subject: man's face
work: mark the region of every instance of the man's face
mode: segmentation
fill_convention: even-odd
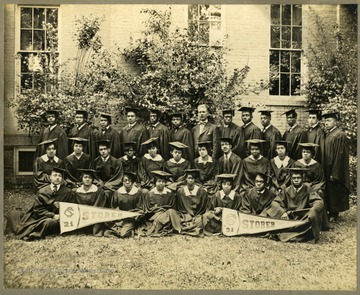
[[[255,179],[255,187],[257,191],[262,191],[265,187],[265,182],[264,178],[259,175],[257,175]]]
[[[125,152],[125,155],[127,155],[127,157],[132,158],[135,153],[134,149],[130,148],[131,149],[127,149]]]
[[[229,125],[232,121],[233,117],[231,114],[224,114],[224,123],[225,125]]]
[[[50,175],[50,182],[55,185],[57,185],[61,183],[63,178],[62,174],[58,172],[52,171]]]
[[[54,144],[49,145],[46,149],[46,153],[49,158],[54,158],[54,157],[56,154],[56,149]]]
[[[329,117],[331,118],[326,118],[325,121],[325,128],[328,130],[330,130],[336,126],[336,122],[337,122],[335,118],[333,118]]]
[[[171,122],[173,126],[177,128],[178,127],[182,124],[182,122],[181,118],[177,117],[173,117]]]
[[[201,122],[202,121],[206,120],[209,114],[207,108],[203,106],[199,107],[198,108],[198,118]]]
[[[206,147],[200,147],[198,148],[199,154],[201,157],[204,157],[208,155],[208,151]]]
[[[179,161],[180,160],[182,156],[182,152],[181,150],[173,149],[173,151],[171,153],[175,161]]]
[[[230,193],[232,188],[232,184],[231,181],[227,180],[223,180],[225,181],[222,181],[221,185],[223,190],[225,193],[225,194],[229,194]]]
[[[80,126],[85,122],[84,115],[82,114],[76,114],[75,117],[75,123]]]
[[[195,177],[194,179],[193,175],[188,174],[186,177],[186,181],[187,185],[193,185],[195,182]]]
[[[314,126],[318,121],[317,115],[311,114],[309,114],[308,118],[308,122],[310,126]]]
[[[150,113],[150,123],[153,124],[157,123],[158,122],[158,118],[157,113]]]
[[[127,189],[131,189],[133,184],[132,178],[126,175],[123,178],[123,186]]]
[[[260,148],[258,146],[252,145],[250,147],[250,152],[252,156],[256,159],[260,156]]]
[[[84,174],[82,178],[82,183],[86,186],[90,186],[92,184],[93,180],[94,179],[90,176],[92,175]]]
[[[53,114],[48,114],[46,115],[47,121],[50,126],[55,124],[56,122],[56,116]]]
[[[127,120],[128,124],[132,124],[136,122],[136,114],[133,112],[128,112],[127,115]]]
[[[286,116],[287,122],[290,127],[294,126],[296,122],[296,117],[292,114]]]
[[[285,146],[281,145],[277,145],[276,150],[277,154],[281,159],[281,157],[285,157],[286,155],[286,150]]]
[[[250,122],[251,122],[252,118],[252,113],[247,111],[243,111],[242,114],[242,120],[244,124],[246,124]]]
[[[148,154],[149,152],[150,156],[155,157],[157,154],[157,147],[153,146],[148,149]]]
[[[83,145],[79,143],[74,143],[73,149],[76,155],[77,154],[81,154],[81,153],[83,150]]]
[[[220,143],[221,147],[221,151],[222,150],[224,154],[228,154],[231,150],[232,146],[229,142],[221,141]]]
[[[156,188],[160,191],[162,191],[165,187],[166,181],[163,179],[158,178],[156,181]]]
[[[110,152],[110,148],[108,148],[108,147],[104,145],[100,145],[99,148],[99,152],[101,156],[101,157],[106,158],[108,155],[109,157]]]
[[[294,187],[297,188],[301,187],[301,186],[303,182],[303,177],[301,173],[293,173],[291,177],[291,182]]]
[[[103,117],[101,117],[100,120],[100,127],[104,129],[105,128],[108,126],[109,126],[109,124],[108,119],[107,119]]]
[[[261,115],[260,120],[261,120],[261,124],[263,127],[267,127],[270,123],[271,119],[270,116],[265,115]]]
[[[302,158],[305,162],[309,162],[312,158],[312,154],[311,150],[305,149],[303,149],[302,152]]]

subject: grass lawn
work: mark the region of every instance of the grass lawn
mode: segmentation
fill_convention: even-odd
[[[342,214],[339,223],[335,224],[332,231],[322,233],[320,241],[316,244],[308,243],[284,243],[261,238],[249,237],[232,237],[216,236],[200,238],[179,235],[170,237],[121,239],[113,238],[103,238],[81,235],[52,236],[40,241],[28,242],[4,238],[4,288],[83,288],[106,289],[162,289],[259,290],[356,290],[356,206],[353,205],[350,210]],[[20,188],[5,192],[4,197],[5,213],[14,208],[27,208],[33,203],[32,191]]]

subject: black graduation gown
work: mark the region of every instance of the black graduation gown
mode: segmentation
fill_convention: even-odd
[[[64,164],[62,160],[55,156],[53,162],[51,162],[47,156],[48,155],[42,155],[42,156],[35,159],[33,166],[34,183],[37,189],[39,189],[49,184],[50,182],[50,175],[53,168],[54,167],[60,168],[64,168]]]
[[[66,182],[74,184],[81,182],[80,178],[82,172],[77,169],[89,169],[91,162],[90,156],[84,153],[83,153],[79,159],[76,157],[74,153],[72,153],[64,159],[64,165],[67,172],[66,178]]]
[[[289,129],[285,131],[282,137],[282,140],[289,142],[288,147],[288,156],[293,159],[300,159],[301,157],[301,147],[297,144],[300,143],[305,143],[307,139],[307,136],[303,128],[302,128],[298,125],[296,125],[293,129]]]
[[[121,142],[119,132],[114,129],[110,126],[106,129],[105,128],[105,133],[102,132],[104,131],[100,129],[98,133],[95,135],[96,141],[106,140],[110,140],[110,145],[111,155],[116,158],[120,158],[121,156]],[[99,151],[97,149],[97,155],[99,155]]]
[[[279,168],[278,160],[279,162],[280,160],[277,156],[270,160],[270,173],[272,180],[272,185],[277,189],[283,188],[283,189],[287,187],[291,184],[290,174],[287,172],[286,168],[288,168],[292,167],[292,166],[295,161],[287,156],[286,157],[286,164],[284,165],[281,164]]]
[[[252,122],[251,121],[248,125],[244,125],[241,127],[243,130],[244,138],[244,146],[241,150],[241,155],[239,156],[243,159],[245,159],[250,153],[248,150],[248,145],[245,141],[251,139],[262,139],[262,133],[259,127],[258,127]]]
[[[245,139],[243,130],[244,129],[232,122],[226,127],[222,124],[219,128],[220,136],[220,138],[224,137],[229,138],[231,138],[232,142],[232,151],[237,155],[238,155],[240,158],[242,154],[245,154]]]
[[[139,167],[140,163],[140,159],[138,157],[134,156],[131,158],[129,159],[126,155],[118,159],[121,161],[124,172],[132,172],[136,174],[137,176],[136,182],[139,183],[140,183],[140,175],[141,175]]]
[[[97,157],[98,153],[98,151],[96,145],[96,135],[92,128],[86,122],[80,129],[76,126],[73,127],[69,132],[68,136],[69,138],[74,137],[78,137],[83,138],[88,140],[89,141],[85,143],[83,147],[83,151],[84,153],[89,155],[91,159],[92,160],[93,160]],[[70,151],[70,146],[69,149]]]
[[[239,191],[240,187],[241,179],[243,176],[244,171],[243,170],[243,161],[240,157],[233,153],[231,153],[229,160],[229,165],[228,170],[225,166],[225,160],[224,156],[220,157],[219,162],[219,174],[228,173],[232,174],[236,174],[236,175],[233,182],[234,182],[234,189],[235,191]]]
[[[326,135],[324,158],[324,169],[326,180],[326,205],[329,212],[341,212],[349,209],[350,180],[349,169],[349,142],[345,132],[336,127],[334,130]],[[334,181],[329,180],[331,175],[334,179]]]
[[[68,149],[68,139],[66,133],[63,128],[61,128],[58,123],[51,131],[50,127],[46,127],[42,132],[40,135],[39,143],[44,141],[46,140],[58,138],[57,139],[56,143],[55,141],[56,150],[56,154],[62,161],[69,154]],[[39,157],[44,154],[46,153],[44,144],[40,146],[37,146],[36,152],[36,156]]]
[[[276,152],[276,142],[277,140],[281,140],[281,134],[280,132],[275,126],[271,125],[270,127],[263,132],[262,133],[262,139],[268,141],[264,143],[263,144],[263,153],[262,153],[267,159],[271,159],[277,155]]]
[[[241,180],[242,189],[249,189],[255,186],[255,179],[256,173],[260,172],[269,175],[270,173],[270,163],[268,159],[264,157],[259,158],[261,159],[254,160],[252,156],[249,156],[243,160],[243,172]]]
[[[262,193],[258,193],[255,187],[246,191],[243,196],[240,210],[243,214],[244,213],[263,216],[267,216],[266,210],[269,208],[276,195],[270,190],[266,188],[264,190]]]
[[[183,149],[183,152],[182,157],[192,163],[194,159],[194,143],[193,136],[190,130],[182,126],[181,128],[171,130],[170,133],[170,142],[177,141],[178,141],[188,146],[187,148]]]
[[[189,161],[182,158],[181,158],[179,162],[176,162],[173,158],[165,162],[164,167],[164,171],[165,171],[171,174],[171,180],[172,182],[176,182],[183,179],[184,177],[185,170],[186,170],[191,168],[191,165]]]
[[[169,144],[170,134],[169,130],[166,126],[161,123],[157,123],[156,127],[150,126],[149,125],[148,130],[150,138],[154,137],[158,137],[159,145],[159,149],[158,153],[166,160],[170,158]]]
[[[128,124],[121,129],[120,134],[120,138],[122,143],[129,142],[135,142],[135,151],[137,156],[139,157],[145,154],[146,152],[146,148],[145,146],[141,146],[141,143],[149,139],[149,133],[145,126],[140,123],[136,122],[131,128]],[[124,151],[122,148],[121,155],[122,156],[124,155]]]
[[[309,128],[306,132],[307,137],[307,141],[306,142],[318,144],[319,146],[320,147],[315,147],[315,154],[313,158],[318,162],[322,164],[323,166],[324,162],[324,158],[325,142],[325,133],[320,124],[318,124],[313,128]]]
[[[145,154],[140,160],[140,165],[139,165],[141,176],[140,174],[141,186],[143,188],[150,189],[154,187],[155,183],[154,180],[154,176],[151,172],[155,170],[163,170],[165,161],[164,160],[161,155],[157,155],[155,158],[151,158],[150,154]]]

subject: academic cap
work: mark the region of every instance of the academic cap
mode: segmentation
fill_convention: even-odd
[[[165,180],[172,176],[172,175],[164,171],[159,170],[155,170],[150,172],[155,175],[155,178],[165,179]]]
[[[76,110],[76,113],[74,114],[80,114],[84,116],[84,119],[87,119],[88,117],[88,112],[84,110]]]
[[[149,109],[149,113],[153,113],[157,114],[158,118],[160,116],[162,112],[160,110],[154,109]]]
[[[333,112],[335,111],[331,112],[330,112],[322,114],[322,116],[321,117],[325,119],[328,118],[335,118],[337,121],[339,118],[339,112]]]
[[[177,118],[181,118],[181,120],[184,120],[184,114],[179,112],[174,112],[176,113],[173,113],[169,115],[170,117],[171,118],[176,117]]]
[[[212,145],[212,141],[199,141],[198,144],[199,147],[207,147],[207,148],[211,146]]]
[[[220,175],[216,175],[215,178],[221,180],[232,180],[230,181],[234,180],[235,176],[236,178],[236,174],[218,174]]]
[[[130,177],[133,182],[137,179],[137,174],[133,172],[129,171],[124,171],[124,177],[125,175],[129,177]]]
[[[58,139],[56,138],[52,138],[54,139],[49,139],[41,142],[38,144],[39,146],[44,145],[45,147],[53,143]]]
[[[320,118],[322,114],[322,111],[318,109],[308,109],[310,110],[305,111],[309,113],[310,116],[310,114],[314,115],[317,115],[318,118]]]
[[[297,167],[292,167],[294,168],[287,168],[286,170],[291,174],[298,173],[302,174],[309,169]]]
[[[108,121],[110,125],[112,120],[112,115],[107,113],[100,113],[100,117],[106,118]]]
[[[268,179],[272,177],[271,176],[265,173],[258,171],[260,172],[256,172],[254,175],[254,181],[257,175],[261,175],[264,179],[266,183]]]
[[[184,171],[186,175],[191,175],[195,177],[195,178],[199,177],[200,173],[200,170],[198,169],[187,169]]]
[[[103,145],[107,147],[108,148],[110,148],[111,142],[110,140],[98,140],[100,141],[96,141],[96,142],[98,146]]]
[[[186,149],[184,148],[188,148],[188,146],[178,141],[174,141],[176,142],[169,142],[169,145],[176,149],[181,150]]]
[[[270,110],[266,110],[265,109],[257,111],[262,114],[261,115],[271,116],[271,113],[274,111]]]
[[[233,116],[235,115],[235,110],[233,109],[225,109],[222,111],[223,115],[223,116],[227,114],[229,114]]]
[[[78,137],[73,137],[68,139],[74,142],[72,143],[77,143],[84,144],[90,140],[84,138]]]
[[[228,142],[231,146],[232,144],[232,139],[229,137],[221,137],[220,140],[220,142]]]
[[[143,145],[157,145],[156,141],[157,141],[159,137],[153,137],[147,140],[140,144]]]
[[[139,110],[139,109],[134,107],[125,107],[125,113],[127,114],[129,112],[134,112],[136,116],[137,114],[138,116]]]
[[[254,112],[256,108],[253,107],[243,106],[238,110],[244,112],[248,112],[252,113]]]
[[[93,178],[95,178],[96,172],[96,170],[92,169],[78,169],[78,171],[80,171],[83,176],[84,174],[89,175]]]
[[[59,173],[63,174],[61,175],[64,176],[67,172],[65,169],[57,167],[52,167],[51,169],[52,173],[53,171]]]
[[[250,145],[260,145],[265,142],[266,142],[266,140],[258,139],[251,139],[244,141],[246,142]]]
[[[314,143],[298,143],[298,144],[301,148],[302,150],[306,149],[304,150],[309,150],[313,152],[315,151],[315,147],[319,147],[319,145]]]
[[[60,113],[60,111],[56,110],[46,110],[45,114],[48,115],[55,115],[56,118],[58,118]]]
[[[275,145],[282,145],[286,147],[287,149],[288,145],[288,144],[290,144],[290,142],[282,140],[276,140],[275,143]]]
[[[127,151],[131,148],[133,148],[134,150],[136,143],[137,142],[131,141],[130,142],[126,142],[122,143],[124,150]]]
[[[285,116],[294,115],[295,118],[297,115],[296,111],[293,107],[293,109],[291,109],[281,114],[282,115],[287,115]]]

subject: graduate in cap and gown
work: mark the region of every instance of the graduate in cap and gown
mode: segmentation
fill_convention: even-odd
[[[68,139],[65,130],[60,126],[58,121],[59,119],[59,111],[55,110],[47,110],[46,113],[46,119],[48,126],[44,129],[42,131],[40,135],[39,143],[52,139],[57,138],[57,155],[62,161],[68,154]],[[45,154],[45,146],[41,145],[38,145],[36,151],[36,156],[39,157]]]
[[[116,158],[120,158],[121,156],[121,144],[119,132],[114,129],[110,126],[112,123],[112,117],[110,114],[104,113],[100,113],[100,129],[99,131],[96,135],[96,142],[107,140],[110,142],[111,155]],[[96,154],[99,155],[99,153]]]
[[[324,162],[324,158],[323,160],[324,155],[325,145],[325,132],[322,127],[320,123],[322,113],[321,110],[315,109],[311,109],[307,111],[309,113],[308,118],[308,123],[309,125],[306,134],[307,137],[305,142],[312,143],[319,145],[315,147],[315,153],[313,157],[313,159],[322,164],[323,166]]]
[[[183,149],[182,157],[192,163],[194,159],[194,146],[193,135],[191,131],[184,127],[184,118],[182,113],[172,113],[174,114],[170,114],[171,120],[172,128],[170,131],[170,141],[173,142],[180,142],[186,145],[188,147]]]
[[[185,171],[186,175],[186,185],[179,188],[176,193],[177,199],[177,211],[179,212],[181,220],[181,233],[190,235],[195,236],[199,236],[203,235],[203,219],[202,215],[205,213],[208,206],[209,200],[206,190],[202,188],[196,184],[196,180],[199,176],[199,171],[196,169],[189,169]]]
[[[50,183],[37,191],[33,205],[24,214],[20,211],[12,211],[9,216],[8,220],[7,229],[14,234],[17,239],[22,239],[28,241],[44,238],[46,236],[60,234],[59,211],[59,202],[64,202],[75,203],[74,192],[63,184],[63,178],[66,171],[63,169],[57,167],[53,167],[50,174]]]
[[[64,168],[64,164],[62,160],[56,156],[57,149],[56,148],[55,143],[57,139],[56,138],[52,139],[48,139],[38,144],[42,146],[46,153],[35,159],[33,166],[34,183],[37,189],[39,189],[49,184],[50,182],[50,176],[51,172],[54,167]]]
[[[169,178],[171,182],[176,182],[184,180],[185,170],[190,169],[191,165],[189,161],[183,158],[182,159],[182,154],[185,149],[187,149],[186,145],[180,142],[170,142],[169,144],[171,147],[171,152],[172,158],[165,162],[164,167],[164,171],[170,173],[170,178]]]
[[[235,174],[220,174],[216,176],[217,181],[220,183],[221,189],[212,196],[211,196],[209,201],[208,210],[203,216],[203,220],[205,233],[221,233],[222,224],[221,222],[222,208],[226,208],[235,210],[239,210],[241,206],[241,199],[240,195],[236,192],[234,188],[235,186],[234,182],[237,175]]]
[[[283,113],[282,115],[286,115],[286,119],[289,126],[289,127],[284,133],[282,137],[282,140],[289,142],[288,149],[288,156],[293,159],[295,160],[301,158],[301,152],[300,148],[298,144],[301,143],[306,142],[306,133],[304,129],[297,124],[297,113],[294,108]]]
[[[87,122],[88,120],[88,112],[84,110],[76,110],[75,117],[75,123],[73,128],[69,131],[68,135],[69,139],[70,137],[77,138],[82,138],[87,139],[87,144],[83,147],[83,151],[84,153],[89,155],[92,161],[93,160],[97,157],[98,150],[97,152],[96,146],[96,142],[95,144],[96,138],[95,133],[92,127],[89,126]]]
[[[64,165],[67,172],[66,177],[66,181],[68,186],[74,187],[78,187],[81,181],[80,178],[81,172],[77,169],[88,169],[91,164],[91,160],[89,155],[83,152],[84,148],[87,146],[88,140],[83,138],[77,137],[69,138],[72,144],[73,153],[67,156],[64,160]]]
[[[120,158],[119,160],[121,161],[124,172],[131,172],[136,173],[137,177],[136,181],[137,185],[140,185],[140,174],[141,176],[139,164],[140,166],[140,158],[137,157],[135,150],[136,142],[125,142],[121,145],[123,146],[123,150],[125,155]]]

